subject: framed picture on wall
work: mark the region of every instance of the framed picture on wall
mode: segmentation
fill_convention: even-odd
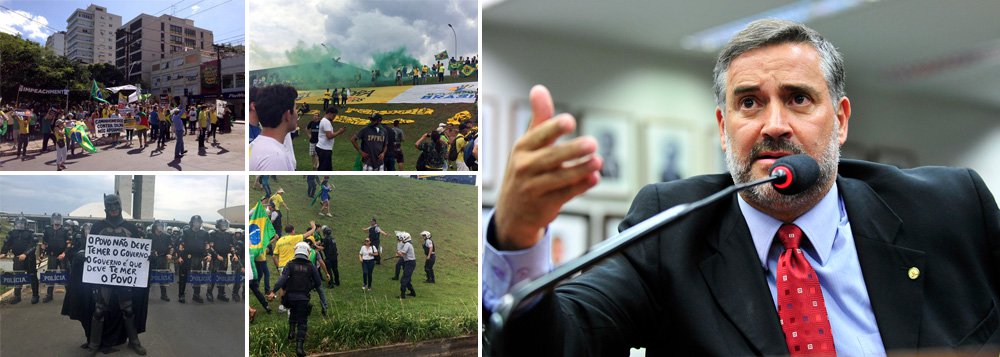
[[[584,254],[588,251],[590,245],[589,238],[589,220],[588,216],[572,213],[560,213],[554,221],[549,226],[549,232],[551,236],[552,244],[552,258],[553,266],[558,266],[568,261]]]
[[[668,182],[693,176],[696,171],[694,165],[698,160],[696,156],[697,150],[692,129],[688,126],[680,122],[663,119],[651,119],[643,126],[644,138],[644,144],[641,157],[645,157],[645,176],[644,183],[663,182]]]
[[[487,189],[492,188],[496,184],[498,173],[498,169],[502,163],[498,163],[499,152],[503,146],[499,145],[500,140],[503,136],[503,132],[499,120],[498,106],[495,98],[491,96],[483,96],[479,102],[480,109],[479,113],[480,117],[479,124],[480,128],[479,145],[480,154],[479,167],[483,188]]]
[[[624,217],[620,216],[605,216],[604,220],[604,224],[605,230],[602,240],[607,240],[607,239],[616,235],[619,233],[618,228],[619,224],[623,221]]]
[[[606,196],[620,198],[627,198],[637,180],[639,169],[637,137],[635,123],[627,113],[601,110],[592,110],[584,113],[579,125],[581,135],[595,137],[598,144],[598,153],[604,161],[601,171],[601,182],[587,193],[597,196]]]
[[[529,101],[526,99],[515,101],[512,107],[512,112],[513,118],[512,123],[514,123],[511,132],[511,139],[510,143],[512,144],[521,136],[525,133],[532,119],[532,110]],[[560,103],[554,103],[554,114],[557,115],[563,113],[572,113],[567,105]],[[575,132],[564,136],[559,139],[560,142],[576,137]]]

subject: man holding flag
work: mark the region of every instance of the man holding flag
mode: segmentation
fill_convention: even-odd
[[[275,231],[262,204],[259,200],[250,215],[248,230],[249,234],[249,247],[250,255],[254,260],[252,267],[252,278],[250,284],[251,291],[268,313],[271,313],[265,296],[260,292],[259,287],[260,275],[267,271],[266,260],[264,256],[266,252],[266,247],[270,244],[271,238],[275,235]],[[262,273],[257,271],[262,269]]]

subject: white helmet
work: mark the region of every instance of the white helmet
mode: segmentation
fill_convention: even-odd
[[[308,243],[304,242],[300,242],[296,244],[294,248],[294,252],[295,256],[302,255],[304,258],[308,258],[309,254],[309,248],[310,250]]]
[[[423,231],[419,234],[425,239],[427,239],[431,238],[431,233],[428,231]]]

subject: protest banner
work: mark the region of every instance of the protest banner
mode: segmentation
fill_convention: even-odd
[[[83,273],[83,283],[135,287],[147,287],[149,272],[149,259],[152,241],[145,239],[90,234],[87,239],[85,248],[86,256]]]
[[[99,135],[103,135],[119,133],[123,133],[125,129],[124,122],[124,118],[97,118],[99,119],[94,119],[95,133]]]

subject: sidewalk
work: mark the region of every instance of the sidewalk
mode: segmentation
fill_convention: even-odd
[[[184,147],[189,152],[180,159],[174,159],[175,137],[171,134],[173,140],[168,141],[163,150],[157,150],[154,140],[145,147],[138,147],[138,138],[133,138],[132,147],[126,146],[123,133],[121,143],[114,147],[103,139],[93,141],[99,152],[91,154],[77,147],[75,155],[68,154],[65,164],[68,171],[242,171],[244,167],[245,149],[245,126],[243,122],[235,122],[232,132],[224,134],[217,133],[218,145],[212,145],[210,137],[206,142],[205,150],[198,150],[197,135],[187,135],[183,137]],[[42,140],[37,139],[29,142],[26,161],[15,157],[16,152],[13,142],[5,141],[0,144],[0,171],[56,171],[56,156],[54,144],[50,141],[48,151],[41,152]]]

